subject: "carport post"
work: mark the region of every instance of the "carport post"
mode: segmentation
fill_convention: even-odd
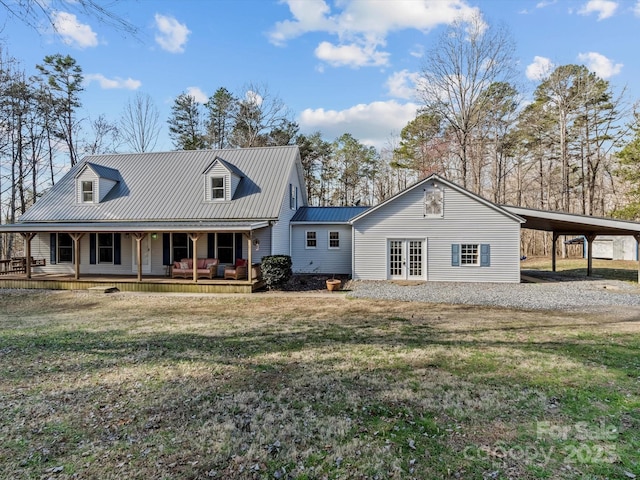
[[[640,286],[640,254],[637,254],[638,268],[638,282]],[[640,243],[640,234],[635,234],[633,235],[639,245]],[[636,250],[638,253],[638,248]]]
[[[552,232],[552,271],[556,273],[556,246],[557,240],[559,236],[556,232]]]
[[[587,240],[587,275],[588,277],[592,276],[592,249],[593,241],[595,240],[596,236],[597,235],[592,234],[588,234],[584,236]]]

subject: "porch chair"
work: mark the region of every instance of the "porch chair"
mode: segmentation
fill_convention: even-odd
[[[243,259],[237,259],[235,265],[229,265],[225,266],[224,271],[224,279],[231,279],[238,280],[247,278],[247,260]]]

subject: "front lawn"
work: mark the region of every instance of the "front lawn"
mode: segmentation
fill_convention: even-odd
[[[244,479],[406,478],[635,478],[640,472],[640,310],[580,314],[346,299],[340,294],[331,297],[259,294],[251,296],[214,296],[7,292],[0,296],[0,478]]]

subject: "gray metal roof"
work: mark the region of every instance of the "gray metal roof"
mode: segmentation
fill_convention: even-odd
[[[640,235],[640,223],[615,219],[551,211],[546,211],[505,205],[501,207],[527,220],[521,227],[529,229],[548,231],[561,235]]]
[[[242,222],[238,221],[216,221],[182,222],[99,222],[95,223],[85,222],[74,222],[66,223],[62,222],[14,224],[8,224],[0,225],[0,232],[32,233],[45,232],[154,232],[208,232],[212,231],[245,232],[254,231],[269,226],[269,221]]]
[[[240,149],[206,150],[149,153],[98,155],[88,157],[76,165],[19,219],[17,223],[48,222],[96,222],[133,221],[142,222],[220,220],[266,220],[278,218],[284,197],[287,193],[290,172],[297,170],[297,176],[302,177],[298,146]],[[99,204],[81,204],[75,201],[75,176],[88,163],[99,169],[104,168],[119,172],[119,182]],[[243,174],[232,201],[205,201],[205,184],[203,171],[217,156]]]
[[[364,206],[325,207],[310,207],[306,206],[298,209],[291,221],[293,223],[297,222],[312,223],[348,223],[350,219],[366,211],[370,207]]]
[[[91,162],[87,161],[86,166],[92,169],[99,177],[111,180],[116,182],[121,180],[120,175],[118,171],[112,168],[106,167],[102,165],[95,164]]]

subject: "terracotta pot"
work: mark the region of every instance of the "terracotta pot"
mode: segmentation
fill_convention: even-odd
[[[341,280],[335,279],[328,279],[330,280],[326,280],[327,289],[330,291],[339,290],[341,286]]]

